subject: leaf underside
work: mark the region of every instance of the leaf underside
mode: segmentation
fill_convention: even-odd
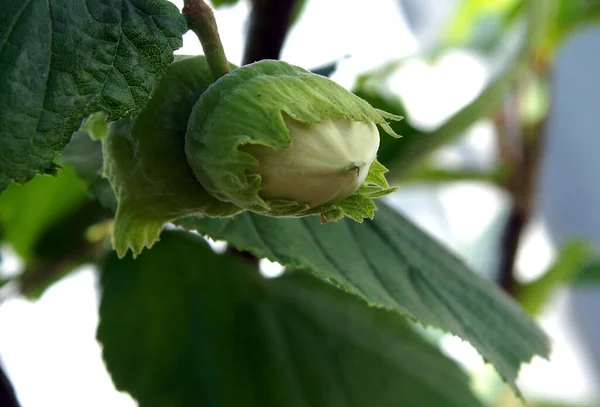
[[[222,407],[234,406],[281,407],[412,406],[476,407],[481,405],[469,391],[468,380],[456,365],[409,329],[404,321],[392,313],[368,307],[362,302],[303,272],[295,273],[273,280],[264,280],[256,272],[232,257],[215,255],[200,237],[179,231],[164,232],[160,242],[134,260],[129,256],[121,261],[113,254],[102,270],[102,296],[98,339],[102,342],[104,357],[117,388],[130,392],[143,407],[191,406]]]
[[[527,362],[536,354],[548,356],[549,344],[545,335],[517,304],[490,282],[470,271],[465,264],[452,255],[432,238],[392,209],[380,204],[374,220],[358,224],[347,219],[334,224],[321,225],[318,219],[311,218],[293,219],[274,219],[250,213],[244,213],[228,219],[182,219],[178,224],[189,229],[194,229],[215,239],[225,240],[239,249],[297,268],[307,268],[319,277],[327,279],[344,290],[363,298],[372,305],[398,311],[426,325],[438,327],[457,335],[473,344],[487,361],[492,363],[503,377],[516,389],[515,382],[521,363]]]

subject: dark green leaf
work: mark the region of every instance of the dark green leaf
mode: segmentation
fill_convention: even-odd
[[[12,181],[22,183],[29,180],[37,173],[56,173],[52,163],[54,155],[66,145],[84,117],[98,111],[105,111],[110,119],[137,114],[144,106],[161,77],[173,59],[173,51],[182,45],[182,35],[186,30],[186,23],[174,5],[165,0],[105,0],[83,1],[61,0],[3,0],[0,7],[0,126],[0,192]]]
[[[468,389],[466,377],[454,364],[410,330],[401,318],[391,313],[366,306],[360,301],[303,272],[273,280],[265,280],[235,259],[214,254],[198,236],[174,231],[163,233],[160,242],[133,261],[130,256],[120,261],[114,254],[104,267],[102,274],[102,296],[98,337],[103,345],[104,357],[117,388],[130,392],[139,402],[141,407],[231,406],[258,407],[415,406],[460,407],[481,406]]]
[[[228,219],[186,219],[180,222],[184,227],[195,229],[216,239],[226,240],[235,247],[292,267],[307,268],[345,290],[361,297],[373,305],[398,311],[425,324],[442,328],[471,342],[489,362],[493,363],[503,377],[513,385],[521,363],[528,361],[536,354],[547,356],[549,349],[548,340],[535,324],[516,304],[490,282],[469,271],[467,267],[433,239],[402,216],[381,204],[374,220],[359,224],[343,220],[335,224],[322,225],[313,217],[297,219],[278,219],[247,213]]]
[[[598,285],[600,282],[600,259],[594,258],[582,266],[574,282],[575,284],[580,285]]]
[[[101,204],[115,212],[117,208],[117,200],[113,190],[107,179],[103,177],[101,173],[103,162],[102,146],[100,140],[92,140],[88,133],[83,131],[74,132],[72,139],[63,151],[59,162],[72,166],[79,177],[87,182],[89,191]]]

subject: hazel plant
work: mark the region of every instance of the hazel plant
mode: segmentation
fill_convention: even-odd
[[[107,134],[103,139],[104,174],[110,181],[118,200],[113,242],[118,254],[123,257],[129,248],[136,254],[156,241],[164,224],[184,216],[226,217],[247,210],[275,217],[320,216],[323,224],[347,216],[361,223],[364,217],[373,218],[376,208],[373,199],[393,192],[384,177],[386,170],[376,159],[380,139],[377,124],[390,135],[397,137],[386,120],[400,120],[400,117],[381,111],[329,79],[281,61],[266,60],[240,67],[225,63],[222,48],[216,47],[223,57],[214,57],[214,46],[203,57],[176,57],[146,108],[138,117],[125,119],[109,124]],[[204,47],[206,33],[196,31]],[[216,31],[208,37],[214,41]]]

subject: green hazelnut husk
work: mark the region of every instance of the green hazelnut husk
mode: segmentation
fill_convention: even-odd
[[[186,151],[187,159],[197,179],[212,196],[246,209],[272,216],[301,216],[318,213],[326,220],[335,220],[345,215],[361,221],[363,217],[371,217],[375,208],[370,199],[393,191],[381,176],[385,170],[380,164],[373,166],[379,141],[376,125],[380,125],[387,133],[396,136],[385,120],[401,118],[375,109],[366,102],[329,79],[281,61],[266,60],[241,67],[220,78],[201,95],[190,116],[186,137]],[[372,167],[374,173],[369,177]]]
[[[380,140],[376,124],[394,136],[385,119],[400,119],[380,111],[328,79],[279,61],[263,61],[236,69],[214,82],[205,57],[178,57],[168,70],[147,106],[136,118],[126,118],[108,125],[107,134],[102,136],[105,176],[109,179],[118,201],[112,245],[122,257],[130,248],[135,255],[156,241],[164,224],[184,216],[224,217],[248,210],[271,216],[300,216],[319,214],[324,222],[348,216],[358,221],[372,216],[376,208],[372,199],[392,192],[383,175],[387,170],[375,159]]]

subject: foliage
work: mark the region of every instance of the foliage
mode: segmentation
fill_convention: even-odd
[[[520,39],[480,95],[439,128],[428,133],[411,125],[410,120],[388,123],[385,119],[407,114],[401,97],[385,92],[386,81],[403,61],[361,75],[352,95],[329,80],[282,62],[270,61],[233,69],[215,82],[205,57],[172,57],[186,30],[186,19],[167,0],[102,0],[91,2],[5,0],[0,9],[0,238],[25,260],[25,271],[0,283],[18,282],[22,293],[35,299],[52,283],[86,262],[100,267],[102,297],[98,333],[107,367],[117,388],[129,392],[144,407],[181,406],[325,406],[368,405],[481,406],[461,369],[413,329],[415,324],[440,328],[471,343],[519,396],[516,381],[520,367],[536,355],[549,356],[549,340],[525,312],[536,314],[556,287],[569,283],[598,284],[598,263],[583,242],[570,243],[545,276],[512,292],[521,305],[491,282],[475,274],[442,245],[385,203],[373,204],[370,199],[392,191],[383,175],[387,166],[392,180],[445,182],[475,178],[504,186],[513,168],[501,166],[487,174],[435,169],[426,161],[431,152],[461,136],[473,123],[497,112],[506,94],[537,54],[548,65],[559,43],[583,23],[594,22],[599,10],[595,2],[569,1],[526,2],[517,0],[465,1],[448,31],[447,45],[458,43],[489,55],[502,53],[505,33],[525,24]],[[253,188],[247,189],[248,154],[235,154],[240,140],[282,148],[290,141],[280,112],[309,123],[325,121],[326,115],[375,123],[404,137],[398,140],[384,136],[367,181],[355,194],[369,199],[335,202],[341,212],[333,214],[322,208],[308,217],[284,218],[269,215],[309,214],[291,211],[289,203],[275,202],[267,210],[258,207],[261,176],[250,176]],[[287,270],[281,278],[265,279],[257,273],[256,263],[264,258],[281,263]],[[483,20],[497,22],[485,48],[474,40]],[[228,253],[216,255],[200,235],[227,241]],[[345,215],[361,220],[367,212],[373,219],[322,224]],[[199,182],[211,171],[211,189]],[[297,19],[306,2],[298,1],[294,13]],[[232,197],[220,191],[236,189],[244,193]],[[173,222],[180,230],[162,230],[166,222]],[[235,0],[213,1],[214,6],[235,4]],[[542,85],[546,76],[531,68]],[[252,201],[240,209],[236,198]],[[335,63],[322,72],[330,75]],[[305,80],[289,86],[300,75]],[[193,165],[189,156],[201,157]]]
[[[0,126],[0,138],[2,142],[2,153],[0,157],[0,192],[12,181],[24,183],[38,173],[56,174],[56,166],[53,162],[54,154],[62,150],[85,116],[97,111],[104,111],[111,120],[137,114],[143,107],[173,58],[172,52],[182,45],[181,37],[186,28],[185,21],[174,6],[163,0],[142,1],[138,0],[105,0],[90,2],[74,2],[67,0],[32,1],[6,0],[0,7]]]
[[[236,258],[216,255],[200,237],[179,231],[164,232],[160,242],[152,249],[144,252],[134,261],[129,257],[121,261],[113,254],[102,269],[102,298],[98,336],[104,347],[104,356],[118,388],[129,391],[144,406],[235,406],[347,406],[351,399],[357,405],[428,405],[466,407],[481,405],[470,393],[463,373],[432,346],[426,343],[399,318],[387,312],[366,307],[354,297],[301,272],[291,274],[279,279],[265,280]]]

